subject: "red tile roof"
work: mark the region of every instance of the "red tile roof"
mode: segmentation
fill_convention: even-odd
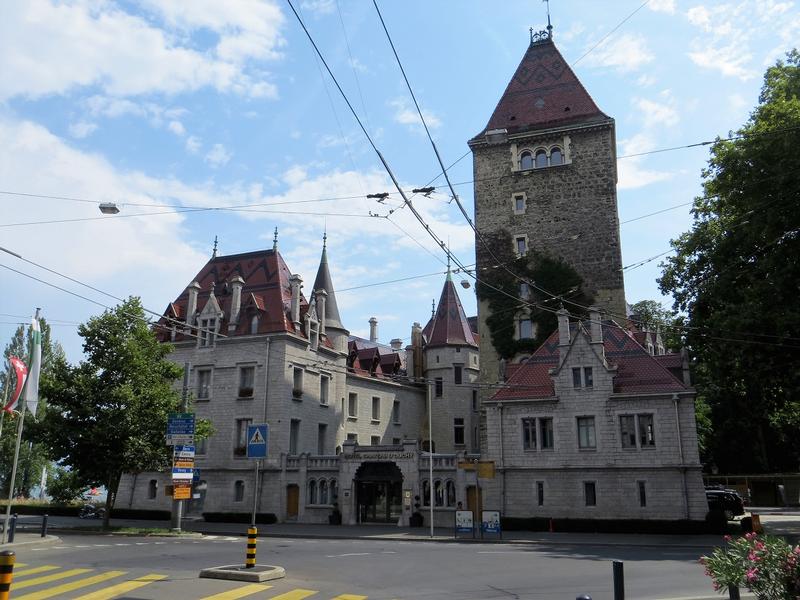
[[[603,121],[609,118],[597,106],[551,40],[531,43],[483,131],[476,138],[493,129],[506,129],[511,133],[588,121]]]
[[[424,328],[423,333],[427,346],[452,345],[468,345],[477,347],[477,342],[473,333],[450,274],[448,273],[435,314]]]
[[[674,360],[652,356],[622,328],[612,321],[605,321],[602,326],[605,358],[610,367],[616,367],[613,383],[613,392],[621,394],[642,394],[679,392],[687,389],[685,385],[670,372],[663,363]],[[553,380],[549,370],[558,366],[559,357],[558,334],[556,330],[531,356],[522,363],[508,366],[506,372],[507,387],[500,390],[493,396],[492,400],[549,398],[555,395]],[[570,327],[573,339],[582,325],[573,322]]]

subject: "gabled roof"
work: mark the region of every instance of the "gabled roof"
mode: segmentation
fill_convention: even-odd
[[[477,347],[477,343],[465,313],[449,271],[447,276],[435,314],[424,328],[423,333],[428,347],[443,345],[467,345]]]
[[[346,328],[342,325],[327,260],[326,244],[324,244],[317,274],[314,283],[312,293],[323,288],[327,294],[325,305],[325,329],[332,328],[344,330]]]
[[[686,391],[687,387],[664,365],[667,361],[650,355],[628,332],[612,321],[604,321],[602,327],[604,353],[607,364],[612,368],[616,367],[616,372],[613,377],[613,392],[621,394],[635,394],[670,393]],[[491,399],[496,400],[548,398],[555,396],[553,379],[549,371],[558,366],[560,353],[558,331],[555,331],[524,363],[508,366],[506,372],[506,387],[498,391]],[[573,342],[581,324],[572,322],[570,329]]]
[[[556,47],[551,38],[530,44],[486,126],[476,139],[489,130],[505,129],[510,133],[514,133],[582,122],[603,121],[610,119],[598,107]]]

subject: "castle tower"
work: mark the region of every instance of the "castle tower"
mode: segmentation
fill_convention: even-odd
[[[503,233],[508,236],[515,252],[521,254],[532,249],[565,261],[582,277],[584,288],[607,315],[618,320],[626,315],[616,191],[617,176],[614,120],[600,110],[557,49],[548,30],[531,35],[530,45],[483,131],[468,142],[473,152],[475,189],[475,222],[479,232],[487,236]],[[496,382],[501,378],[499,358],[493,346],[486,322],[489,316],[488,301],[479,302],[479,324],[482,382]],[[485,268],[497,262],[476,239],[478,273],[490,273]]]

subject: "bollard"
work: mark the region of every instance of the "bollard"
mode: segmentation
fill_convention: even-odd
[[[592,600],[591,596],[587,594],[583,594],[576,597],[576,600]]]
[[[15,562],[15,553],[12,551],[4,551],[0,553],[0,600],[8,600],[10,596],[10,592],[13,575],[13,570]]]
[[[248,530],[248,538],[245,568],[254,568],[256,564],[256,560],[257,528],[251,526]]]
[[[623,562],[614,560],[613,563],[613,578],[614,600],[625,600],[624,572],[623,567]]]
[[[14,541],[17,522],[18,516],[15,512],[11,517],[10,521],[8,525],[9,530],[8,531],[8,543],[13,543]]]
[[[752,526],[752,531],[758,534],[762,534],[764,530],[760,520],[760,515],[751,512]]]
[[[740,600],[740,595],[739,588],[736,586],[729,586],[728,590],[729,594],[729,599],[732,600]]]
[[[47,536],[48,520],[48,514],[44,513],[42,520],[41,531],[41,537],[43,538]]]

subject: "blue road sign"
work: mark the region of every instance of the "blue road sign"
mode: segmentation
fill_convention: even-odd
[[[195,432],[195,417],[193,413],[173,413],[168,416],[167,431],[167,435],[193,435]]]
[[[267,458],[268,448],[268,424],[248,425],[247,436],[248,441],[247,448],[247,458]]]

